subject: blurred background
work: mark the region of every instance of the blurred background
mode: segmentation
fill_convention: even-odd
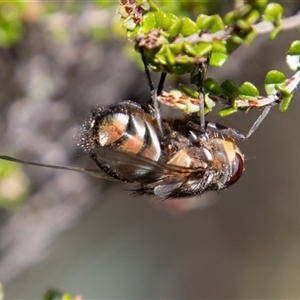
[[[246,158],[246,169],[240,180],[229,189],[220,193],[209,193],[195,199],[159,203],[144,197],[133,197],[125,184],[101,180],[75,173],[21,165],[0,161],[0,280],[4,286],[5,299],[40,299],[49,288],[65,291],[73,295],[80,294],[85,299],[117,299],[259,298],[298,298],[300,294],[300,201],[299,182],[300,166],[299,153],[300,141],[299,126],[300,92],[297,91],[288,111],[282,115],[275,106],[263,123],[248,141],[238,143]],[[149,90],[145,76],[133,58],[132,45],[128,44],[116,17],[117,1],[103,1],[17,2],[0,2],[0,83],[0,153],[32,161],[86,167],[91,163],[78,146],[78,130],[93,105],[106,105],[127,99],[143,103],[149,98]],[[239,48],[222,69],[209,69],[209,75],[221,82],[229,78],[240,85],[245,81],[250,81],[259,87],[262,93],[265,74],[273,68],[292,76],[285,62],[285,53],[292,41],[300,37],[299,31],[281,32],[274,41],[269,41],[267,36],[258,36],[251,45]],[[246,115],[241,112],[231,117],[217,121],[246,133],[258,115],[258,111],[252,111]],[[223,13],[231,9],[232,3],[225,1],[209,6],[204,2],[195,8],[190,0],[190,8],[197,15],[197,8],[207,13]],[[298,1],[284,2],[286,16],[294,14],[300,9]],[[166,89],[177,84],[171,79],[165,85]]]

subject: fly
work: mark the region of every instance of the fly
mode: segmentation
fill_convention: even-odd
[[[275,103],[265,107],[262,113],[252,127],[247,135],[240,134],[233,129],[205,121],[204,116],[204,103],[200,95],[200,117],[193,115],[189,115],[181,119],[162,119],[156,96],[161,93],[166,74],[162,73],[158,88],[154,89],[147,63],[141,52],[151,92],[151,98],[145,107],[131,101],[124,101],[101,108],[93,109],[89,117],[80,129],[80,145],[98,167],[98,169],[90,169],[67,166],[44,164],[17,159],[9,156],[0,155],[0,159],[26,164],[56,169],[74,171],[97,177],[136,184],[135,193],[159,197],[161,199],[186,197],[200,195],[207,191],[220,191],[230,186],[240,178],[244,169],[244,157],[236,144],[236,140],[243,140],[248,138],[258,127]],[[201,67],[200,65],[198,86],[201,96]]]

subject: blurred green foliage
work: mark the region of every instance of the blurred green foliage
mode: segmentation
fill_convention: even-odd
[[[2,160],[1,159],[0,166],[0,206],[5,208],[9,210],[15,209],[15,208],[20,206],[25,198],[28,192],[28,182],[27,178],[23,172],[21,171],[21,167],[17,164]]]
[[[9,2],[4,0],[0,0],[0,46],[7,47],[11,46],[15,43],[21,38],[23,30],[22,21],[22,17],[25,10],[25,5],[24,1],[18,0],[13,1]]]
[[[49,289],[45,294],[43,300],[82,300],[84,299],[80,296],[78,296],[72,297],[70,294],[53,289]]]

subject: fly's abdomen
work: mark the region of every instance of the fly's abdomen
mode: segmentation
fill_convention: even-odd
[[[161,155],[160,143],[154,127],[146,119],[142,119],[143,115],[129,115],[121,112],[104,115],[98,120],[95,132],[100,146],[109,147],[115,150],[131,153],[157,161]]]

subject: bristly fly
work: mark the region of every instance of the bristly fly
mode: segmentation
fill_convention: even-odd
[[[230,128],[218,124],[205,121],[204,114],[204,102],[200,94],[200,117],[193,115],[189,115],[181,119],[162,119],[157,97],[162,91],[166,74],[162,73],[158,88],[154,89],[145,58],[141,52],[151,92],[151,98],[144,107],[132,101],[123,101],[106,107],[94,109],[80,130],[80,145],[95,163],[99,169],[88,169],[68,166],[52,165],[22,160],[0,154],[0,159],[26,164],[57,169],[74,171],[102,178],[137,184],[136,193],[156,196],[161,199],[174,198],[180,198],[197,195],[213,190],[219,191],[228,187],[237,181],[243,173],[244,167],[244,157],[234,141],[247,139],[257,128],[268,113],[272,105],[266,106],[262,113],[252,127],[247,135],[243,135]],[[199,77],[198,88],[201,92],[201,66],[199,66]]]

